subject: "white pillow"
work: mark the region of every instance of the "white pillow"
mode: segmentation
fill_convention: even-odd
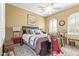
[[[27,34],[23,34],[23,37],[22,35],[23,40],[24,40],[28,43],[30,35],[31,36],[33,35]]]

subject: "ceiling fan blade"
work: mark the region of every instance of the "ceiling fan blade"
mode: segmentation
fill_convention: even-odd
[[[50,3],[52,7],[54,4],[54,3]]]
[[[55,4],[53,3],[48,3],[47,7],[52,6]]]
[[[45,11],[45,7],[40,6],[37,8],[39,8],[41,13]]]
[[[61,7],[54,7],[53,9],[57,10],[62,9]]]
[[[40,6],[37,7],[40,8],[44,8],[46,7]]]

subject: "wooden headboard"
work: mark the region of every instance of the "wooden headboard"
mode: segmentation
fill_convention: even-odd
[[[22,26],[22,34],[25,34],[27,29],[40,29],[38,27],[34,27],[28,26]]]

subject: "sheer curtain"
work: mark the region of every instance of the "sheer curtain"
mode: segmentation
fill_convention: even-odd
[[[53,19],[49,21],[49,33],[55,34],[57,31],[57,20],[55,19]]]

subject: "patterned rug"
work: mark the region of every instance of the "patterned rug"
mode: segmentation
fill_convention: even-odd
[[[35,53],[31,48],[24,44],[21,46],[19,45],[21,44],[15,44],[14,46],[15,50],[14,48],[15,54],[15,56],[35,56],[36,54]]]

